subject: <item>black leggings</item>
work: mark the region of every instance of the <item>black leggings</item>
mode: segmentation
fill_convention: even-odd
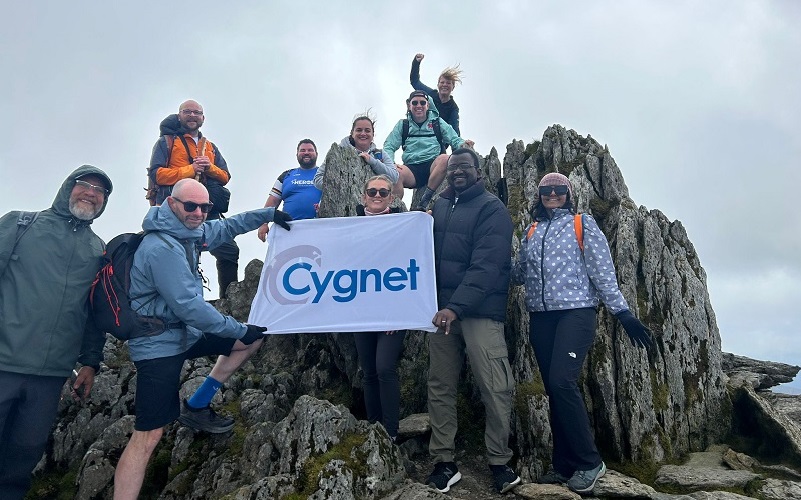
[[[577,381],[587,354],[592,345],[595,336],[596,312],[594,308],[575,309],[530,313],[530,329],[529,336],[549,400],[553,441],[552,465],[557,472],[568,477],[578,470],[589,470],[601,464],[601,458],[595,445],[585,404],[577,385]]]
[[[406,331],[402,330],[389,335],[385,332],[374,332],[354,333],[354,337],[359,359],[359,363],[364,373],[364,394],[367,417],[370,422],[381,422],[390,436],[396,437],[398,432],[400,387],[397,371],[397,362],[403,347],[403,343]]]

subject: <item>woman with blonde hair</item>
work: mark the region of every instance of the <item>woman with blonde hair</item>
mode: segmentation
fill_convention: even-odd
[[[415,90],[420,90],[426,92],[432,99],[436,107],[440,117],[447,123],[453,127],[457,134],[461,136],[459,124],[459,108],[451,95],[457,83],[461,83],[461,78],[462,71],[458,66],[445,68],[439,76],[437,84],[437,89],[430,88],[421,82],[419,74],[420,64],[424,57],[424,54],[418,52],[412,62],[410,77],[410,83]]]

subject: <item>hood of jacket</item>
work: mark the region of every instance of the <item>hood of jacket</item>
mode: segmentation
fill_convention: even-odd
[[[69,209],[69,200],[73,189],[75,185],[75,181],[81,177],[88,175],[95,175],[103,179],[110,194],[104,197],[103,205],[100,210],[95,216],[94,219],[98,218],[104,211],[113,188],[112,182],[106,173],[100,169],[91,165],[83,165],[71,173],[63,182],[51,206],[52,211],[61,217],[70,218],[74,218]],[[83,221],[90,224],[92,221]]]
[[[339,146],[342,147],[348,147],[355,148],[355,146],[351,141],[351,136],[346,136],[340,141]],[[374,142],[371,142],[368,152],[379,150]]]
[[[201,238],[203,234],[203,224],[195,229],[189,229],[180,221],[170,208],[169,204],[166,200],[162,205],[153,207],[149,210],[144,219],[142,225],[143,230],[151,232],[156,231],[163,232],[180,240],[197,240]]]
[[[178,114],[171,114],[162,120],[159,127],[160,136],[170,135],[168,136],[177,135],[182,135],[186,132],[182,126],[180,122]]]

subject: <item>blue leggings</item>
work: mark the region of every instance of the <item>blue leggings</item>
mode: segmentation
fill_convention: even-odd
[[[402,330],[389,335],[385,332],[374,332],[354,333],[354,337],[359,359],[359,363],[364,373],[364,394],[367,417],[370,422],[381,422],[390,436],[395,437],[398,431],[400,392],[400,386],[397,371],[397,363],[403,348],[403,343],[406,331]]]
[[[568,477],[578,470],[589,470],[601,464],[601,458],[595,445],[585,404],[577,383],[584,361],[595,337],[596,311],[593,307],[577,309],[530,313],[530,329],[529,336],[549,400],[553,441],[552,465],[557,472]]]

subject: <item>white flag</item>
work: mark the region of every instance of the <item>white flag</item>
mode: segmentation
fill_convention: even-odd
[[[374,216],[315,219],[292,221],[290,231],[274,226],[268,235],[269,246],[257,293],[247,323],[268,327],[267,334],[383,331],[407,329],[436,331],[431,321],[437,310],[433,244],[433,218],[421,211]]]

